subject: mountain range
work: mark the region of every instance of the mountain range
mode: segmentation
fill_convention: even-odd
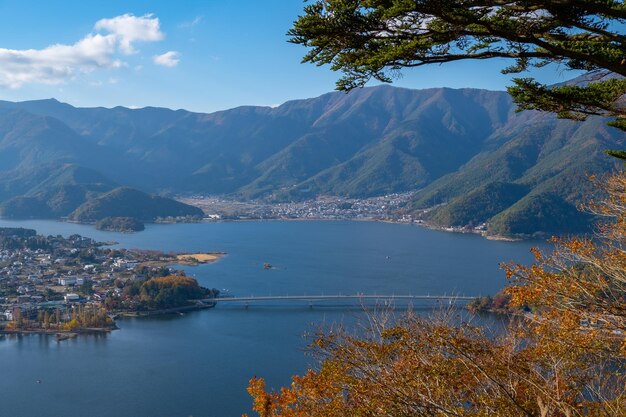
[[[597,117],[583,122],[560,120],[550,114],[531,111],[517,112],[508,93],[484,90],[444,88],[413,90],[380,85],[344,93],[329,93],[315,98],[291,101],[275,108],[246,106],[208,114],[158,108],[77,108],[53,99],[21,102],[0,102],[0,212],[6,217],[65,217],[98,220],[88,212],[108,205],[95,200],[117,189],[104,200],[119,202],[120,195],[139,201],[132,188],[159,195],[225,194],[241,199],[263,199],[271,201],[303,200],[322,195],[364,197],[419,190],[405,211],[418,213],[426,209],[429,221],[444,226],[476,225],[487,221],[493,234],[519,234],[584,231],[591,218],[575,210],[582,197],[594,189],[585,176],[617,168],[616,162],[602,153],[605,149],[622,147],[624,135]],[[144,205],[155,204],[154,196],[144,195]],[[125,211],[114,215],[135,217]]]

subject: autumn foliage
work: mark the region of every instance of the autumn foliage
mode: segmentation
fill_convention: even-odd
[[[171,275],[169,276],[152,278],[142,283],[140,287],[139,293],[141,301],[146,303],[149,307],[156,308],[166,308],[175,307],[187,304],[189,300],[202,298],[206,293],[204,289],[200,287],[195,279],[185,276],[177,276]]]
[[[312,346],[320,358],[319,367],[293,379],[291,385],[276,392],[269,390],[262,378],[252,378],[248,390],[254,400],[253,409],[260,417],[419,416],[559,416],[626,416],[626,213],[626,173],[619,172],[599,183],[606,197],[589,203],[588,208],[602,217],[595,236],[553,239],[555,249],[549,254],[534,249],[536,261],[533,265],[502,265],[511,283],[506,291],[517,314],[512,317],[506,330],[494,334],[442,314],[436,317],[424,318],[409,313],[398,320],[377,319],[366,334],[353,334],[343,331],[319,333]]]

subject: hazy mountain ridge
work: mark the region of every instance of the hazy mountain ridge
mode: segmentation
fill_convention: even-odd
[[[157,191],[169,188],[177,191],[215,193],[240,193],[245,196],[259,196],[276,190],[277,186],[288,187],[315,188],[314,192],[346,192],[343,184],[322,184],[313,178],[319,174],[323,183],[328,178],[352,175],[354,170],[365,175],[383,172],[379,154],[385,154],[389,161],[409,165],[405,172],[412,172],[414,167],[424,165],[426,172],[408,179],[393,178],[397,185],[382,185],[373,189],[359,182],[350,191],[351,195],[362,196],[421,186],[457,168],[476,150],[475,136],[485,136],[492,126],[499,126],[512,110],[506,93],[475,90],[434,89],[415,91],[384,86],[362,90],[350,94],[330,93],[313,99],[292,101],[276,108],[244,107],[208,114],[152,108],[133,110],[118,107],[113,109],[80,109],[52,100],[16,103],[0,102],[0,107],[16,108],[43,116],[54,117],[97,148],[83,153],[106,151],[116,153],[109,157],[120,169],[102,172],[116,181]],[[437,155],[445,145],[453,151],[444,159]],[[164,173],[163,164],[176,168]],[[261,184],[270,182],[272,187],[256,186],[255,182]],[[294,176],[294,167],[303,172]],[[133,171],[131,167],[142,167]]]
[[[0,213],[3,217],[16,219],[37,218],[51,219],[66,218],[82,222],[94,222],[109,217],[132,217],[143,221],[152,222],[161,217],[203,217],[202,210],[171,199],[147,194],[135,189],[123,187],[93,170],[68,163],[58,166],[53,164],[31,171],[13,173],[12,181],[27,184],[32,187],[23,193],[8,193],[15,195],[6,199],[0,203]],[[32,171],[37,175],[31,176]]]
[[[60,164],[51,163],[30,170],[26,169],[20,169],[4,173],[0,178],[0,184],[5,185],[0,211],[3,217],[12,218],[55,218],[66,217],[75,209],[87,200],[110,190],[115,187],[116,183],[106,178],[99,172],[70,163]],[[20,185],[17,189],[15,184]]]
[[[100,193],[122,184],[153,192],[220,194],[275,200],[307,199],[322,194],[362,197],[422,189],[409,211],[447,203],[429,214],[432,220],[443,225],[459,225],[494,220],[494,233],[527,233],[540,230],[527,222],[516,222],[514,218],[533,218],[541,202],[552,207],[543,214],[571,213],[577,199],[587,190],[585,174],[608,171],[617,165],[601,151],[622,146],[620,132],[605,126],[602,120],[592,118],[584,123],[560,120],[551,115],[537,112],[518,112],[507,93],[470,89],[440,89],[414,90],[382,86],[345,93],[329,93],[316,98],[291,101],[275,108],[247,106],[208,114],[158,108],[76,108],[52,99],[17,103],[0,102],[0,193],[5,202],[12,197],[38,198],[34,178],[45,178],[37,164],[56,166],[71,163],[101,174],[111,182]],[[60,188],[57,193],[89,193],[93,188],[71,184],[69,190]],[[20,178],[32,186],[20,186]],[[48,202],[54,195],[42,199]]]

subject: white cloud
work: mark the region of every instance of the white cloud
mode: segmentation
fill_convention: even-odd
[[[105,30],[117,37],[119,41],[121,51],[126,54],[131,54],[136,52],[133,47],[132,43],[136,41],[159,41],[164,39],[164,33],[160,31],[160,24],[159,19],[150,14],[139,17],[129,14],[125,14],[109,19],[101,19],[94,26],[95,30]]]
[[[80,72],[85,73],[90,72],[98,68],[118,68],[122,65],[120,61],[114,58],[116,40],[111,35],[105,36],[97,34],[88,36],[72,45],[55,44],[43,49],[16,50],[0,48],[0,86],[18,88],[27,83],[58,84]]]
[[[160,30],[158,18],[147,15],[140,17],[127,14],[110,19],[103,19],[97,22],[94,29],[105,33],[92,33],[87,35],[82,39],[71,45],[55,44],[42,49],[35,49],[19,50],[0,48],[0,87],[18,88],[25,84],[31,83],[50,84],[59,84],[81,73],[88,73],[98,69],[123,67],[124,63],[117,57],[119,51],[125,54],[134,53],[133,42],[140,41],[157,41],[163,39],[164,35]],[[177,63],[176,56],[170,58]]]
[[[153,61],[155,64],[167,67],[173,67],[177,66],[180,60],[179,58],[180,54],[175,51],[169,51],[163,54],[153,56]]]

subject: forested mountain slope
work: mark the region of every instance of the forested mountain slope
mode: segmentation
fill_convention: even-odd
[[[189,194],[228,194],[242,199],[259,198],[276,201],[312,198],[324,194],[363,197],[421,189],[408,211],[439,206],[428,214],[433,222],[444,225],[467,225],[489,221],[495,233],[527,233],[550,228],[555,217],[567,217],[562,226],[545,232],[581,229],[587,220],[572,209],[587,185],[586,174],[606,172],[617,165],[602,150],[623,146],[621,133],[592,118],[583,123],[557,119],[552,115],[535,112],[518,112],[507,93],[470,89],[437,89],[415,90],[381,86],[344,93],[329,93],[316,98],[291,101],[275,108],[247,106],[208,114],[158,108],[77,108],[52,99],[17,103],[0,102],[0,192],[5,214],[31,209],[32,215],[67,216],[71,204],[58,204],[50,201],[87,200],[122,185],[154,193]],[[68,166],[94,177],[78,182],[58,173]]]

